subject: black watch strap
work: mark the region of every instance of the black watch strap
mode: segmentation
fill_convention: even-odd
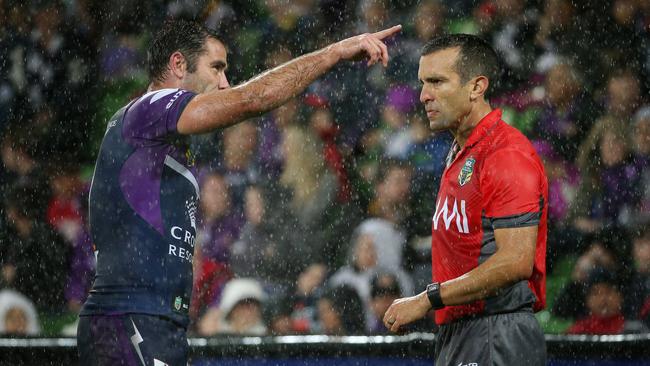
[[[427,296],[431,304],[433,309],[437,310],[441,309],[446,306],[443,304],[440,292],[440,284],[436,282],[427,285],[426,291]]]

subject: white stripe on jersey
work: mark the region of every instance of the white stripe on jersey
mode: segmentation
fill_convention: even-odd
[[[191,171],[184,166],[172,157],[167,154],[164,163],[169,167],[175,171],[182,175],[191,182],[194,187],[196,192],[197,198],[199,198],[199,186],[197,180],[191,172]]]

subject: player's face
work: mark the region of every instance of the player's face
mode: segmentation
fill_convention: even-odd
[[[469,82],[462,83],[461,78],[456,69],[456,62],[460,49],[456,47],[437,51],[420,58],[418,77],[422,85],[420,100],[424,105],[431,130],[436,131],[457,129],[463,118],[469,114],[471,108],[470,99],[471,86]]]
[[[196,61],[197,65],[195,71],[191,73],[187,73],[183,81],[183,88],[199,93],[206,92],[215,89],[224,89],[230,87],[225,72],[227,68],[227,52],[224,45],[219,41],[212,38],[207,38],[205,46],[205,52],[200,55]]]

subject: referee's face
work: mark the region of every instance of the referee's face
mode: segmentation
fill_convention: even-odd
[[[456,72],[456,62],[460,49],[457,47],[440,50],[420,57],[418,77],[422,86],[420,97],[426,111],[431,131],[457,130],[460,123],[469,113],[471,108],[469,83],[462,83],[460,75]]]

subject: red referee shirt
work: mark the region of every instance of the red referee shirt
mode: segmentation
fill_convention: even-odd
[[[434,282],[442,282],[462,276],[482,263],[496,251],[494,229],[539,225],[533,275],[526,281],[521,281],[501,291],[494,297],[468,304],[456,306],[448,306],[436,312],[436,323],[443,324],[468,315],[504,313],[532,307],[536,311],[545,307],[545,259],[547,232],[547,180],[542,163],[528,139],[516,129],[501,121],[501,110],[495,109],[482,119],[469,136],[464,148],[457,152],[458,147],[455,143],[447,159],[447,165],[442,178],[432,225],[432,273]]]

